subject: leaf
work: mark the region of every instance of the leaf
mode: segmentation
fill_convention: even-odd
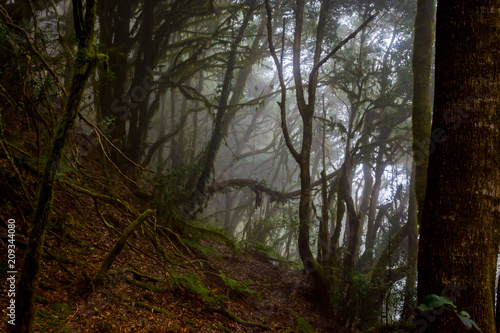
[[[467,328],[468,330],[472,328],[472,320],[468,318],[463,316],[459,316],[459,317],[462,322]]]
[[[443,296],[439,296],[435,294],[431,294],[426,296],[422,299],[422,304],[426,305],[429,309],[431,309],[448,305],[451,307],[455,307],[452,301],[447,297]]]
[[[424,304],[420,304],[417,308],[422,311],[425,312],[429,311],[430,310],[432,309],[430,308],[426,305]]]
[[[465,311],[463,310],[457,315],[466,317],[470,319],[470,315]]]
[[[470,315],[465,311],[461,311],[460,313],[457,313],[457,315],[462,322],[467,328],[469,331],[473,327],[478,331],[482,333],[482,331],[472,319],[470,319]]]

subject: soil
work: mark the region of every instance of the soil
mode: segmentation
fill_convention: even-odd
[[[259,332],[263,331],[284,332],[344,332],[335,323],[328,307],[319,305],[304,273],[250,245],[235,250],[202,234],[178,234],[154,218],[150,218],[128,238],[127,244],[111,266],[103,285],[93,285],[92,280],[123,230],[147,207],[147,203],[132,194],[121,175],[108,164],[109,178],[103,177],[102,164],[97,157],[79,158],[81,165],[63,162],[55,187],[52,219],[47,231],[34,300],[35,314],[33,332]],[[0,187],[0,235],[7,236],[7,220],[16,220],[16,279],[20,278],[23,257],[34,212],[33,205],[37,185],[43,166],[40,160],[15,151],[13,155],[14,166],[6,155],[0,154],[0,165],[3,177],[13,177]],[[18,142],[22,151],[34,156],[41,156],[40,140],[20,115],[10,120],[4,134],[11,142]],[[7,296],[7,238],[2,236],[0,246],[0,302],[1,306],[0,331],[5,331],[7,323],[7,303],[11,300]],[[77,191],[67,183],[126,202],[135,213],[128,212],[115,202],[105,202],[98,197]],[[15,179],[15,166],[19,170],[32,204],[21,201],[23,191]],[[78,152],[72,143],[67,149],[66,156],[75,156]],[[147,184],[142,184],[143,189],[148,190]],[[154,234],[154,240],[147,235]]]

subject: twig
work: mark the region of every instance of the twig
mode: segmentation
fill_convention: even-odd
[[[135,166],[143,171],[147,171],[152,173],[156,172],[152,170],[142,166],[129,159],[120,149],[115,146],[97,126],[88,120],[80,113],[79,116],[83,121],[93,128],[98,136],[99,138],[99,132],[109,145],[113,148],[126,160]]]
[[[122,210],[131,215],[137,215],[138,213],[137,211],[125,202],[119,199],[106,195],[97,193],[79,186],[70,182],[67,180],[63,180],[63,183],[70,187],[76,191],[90,196],[112,205],[121,210]]]
[[[99,132],[96,132],[98,141],[103,153],[106,158],[121,175],[126,179],[135,185],[139,188],[140,188],[139,184],[138,184],[133,180],[124,174],[116,164],[111,160],[107,154],[105,149],[100,138],[100,136]]]
[[[154,313],[159,313],[170,317],[173,315],[162,309],[152,306],[143,302],[133,300],[125,297],[118,294],[112,293],[113,296],[115,296],[123,301],[131,304],[131,306],[134,306],[142,308],[149,310]]]

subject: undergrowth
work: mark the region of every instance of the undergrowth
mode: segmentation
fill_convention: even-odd
[[[45,332],[70,332],[68,325],[67,327],[68,318],[71,314],[71,309],[67,304],[61,303],[54,303],[37,311],[35,315],[34,328],[40,331]]]
[[[249,280],[247,280],[239,281],[225,276],[221,271],[220,276],[224,282],[228,287],[236,292],[244,295],[255,296],[256,296],[259,301],[263,301],[261,295],[257,291],[250,289],[249,285],[253,282]]]
[[[200,252],[205,255],[209,255],[221,261],[224,259],[221,256],[216,253],[213,247],[206,247],[202,245],[201,246],[200,238],[194,238],[190,239],[182,238],[182,242],[189,247],[194,250],[196,250]]]
[[[190,292],[196,294],[203,300],[208,303],[221,303],[228,299],[227,297],[222,295],[217,295],[207,288],[207,286],[201,281],[200,277],[189,271],[185,276],[173,270],[169,270],[174,284],[174,289],[184,288]]]
[[[294,311],[290,309],[291,313],[295,320],[297,328],[298,331],[302,333],[316,333],[316,331],[311,324]]]

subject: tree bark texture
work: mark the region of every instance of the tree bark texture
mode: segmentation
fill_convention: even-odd
[[[420,233],[418,272],[418,298],[420,303],[425,295],[453,293],[446,295],[453,299],[459,310],[465,310],[485,333],[496,332],[494,312],[494,288],[499,241],[498,232],[500,188],[500,120],[498,112],[500,105],[500,61],[500,1],[461,0],[457,1],[443,0],[438,3],[436,34],[436,84],[427,187]],[[465,330],[462,323],[444,312],[423,323],[434,332],[457,332]]]

